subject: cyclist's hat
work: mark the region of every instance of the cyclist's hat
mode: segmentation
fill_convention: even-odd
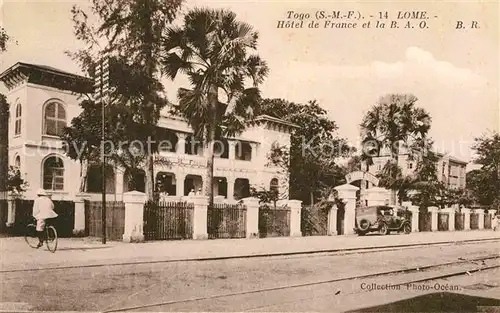
[[[46,196],[48,195],[46,191],[43,189],[38,189],[37,194],[37,195],[42,196]]]

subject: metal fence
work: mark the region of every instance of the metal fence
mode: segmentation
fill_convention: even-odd
[[[458,211],[455,215],[455,230],[464,230],[464,221],[465,217],[464,213],[458,213]]]
[[[183,202],[168,202],[161,201],[157,202],[147,202],[144,207],[144,232],[145,240],[164,240],[193,239],[193,221],[194,205]]]
[[[125,221],[125,206],[123,202],[107,201],[106,204],[106,237],[110,240],[122,240],[123,238]],[[85,201],[85,221],[86,235],[89,236],[102,238],[102,201]]]
[[[73,235],[74,219],[75,205],[73,201],[53,201],[54,205],[54,211],[59,215],[50,221],[56,228],[59,237],[70,237]],[[15,211],[15,220],[11,232],[15,235],[24,235],[26,227],[32,220],[33,208],[34,200],[15,199],[13,204]]]
[[[449,215],[448,213],[440,212],[438,214],[438,231],[448,231],[449,229]]]
[[[259,208],[259,236],[262,238],[269,237],[290,236],[290,209],[287,207],[278,207],[276,208],[265,205]]]
[[[488,213],[484,214],[484,228],[486,229],[490,229],[492,228],[492,224],[491,217],[493,217],[489,214]]]
[[[471,213],[470,218],[470,228],[471,230],[475,230],[479,229],[479,214],[475,213]]]
[[[425,212],[420,212],[419,217],[419,229],[421,232],[426,231],[431,231],[432,224],[431,223],[432,214],[431,212],[427,212],[423,211]]]
[[[329,207],[309,206],[303,206],[301,212],[301,231],[303,236],[324,236],[328,234],[328,215]]]
[[[246,214],[247,210],[245,205],[236,204],[214,203],[212,207],[208,206],[207,219],[207,230],[209,239],[232,238],[246,238]]]
[[[0,200],[0,233],[6,233],[7,231],[7,227],[6,225],[8,217],[8,201],[4,199],[2,200]]]

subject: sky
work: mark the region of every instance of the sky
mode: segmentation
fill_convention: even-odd
[[[274,1],[270,0],[238,1],[187,0],[184,10],[197,6],[232,9],[238,18],[251,24],[260,34],[258,52],[270,67],[270,74],[261,87],[263,96],[304,103],[310,100],[317,100],[339,127],[338,134],[354,144],[359,141],[359,125],[363,116],[377,101],[380,96],[389,93],[412,93],[419,99],[417,105],[426,109],[432,117],[431,135],[439,152],[446,152],[465,161],[471,161],[473,138],[493,130],[499,131],[499,7],[496,1],[455,2],[401,1],[396,3],[377,1]],[[88,6],[88,1],[15,1],[3,0],[0,16],[0,23],[19,44],[10,46],[8,52],[1,56],[0,67],[2,71],[18,61],[49,65],[71,72],[80,73],[78,66],[63,53],[67,50],[74,51],[81,47],[74,38],[70,10],[73,5]],[[375,28],[339,29],[277,29],[278,20],[286,20],[288,11],[314,15],[317,10],[334,11],[354,10],[367,17],[387,11],[392,21],[399,11],[426,11],[431,18],[427,22],[429,29],[379,29]],[[188,81],[182,77],[173,81],[164,81],[170,100],[174,102],[177,88],[189,86]],[[456,29],[457,20],[478,22],[479,29]]]

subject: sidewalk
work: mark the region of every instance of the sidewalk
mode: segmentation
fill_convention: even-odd
[[[140,262],[149,262],[173,260],[188,260],[210,258],[220,258],[243,257],[262,255],[305,253],[324,251],[356,249],[364,249],[378,247],[394,247],[429,243],[452,242],[487,239],[500,239],[500,233],[489,230],[473,231],[447,232],[429,232],[413,233],[408,235],[398,234],[386,236],[329,236],[307,237],[288,237],[257,239],[235,239],[168,241],[159,241],[135,244],[119,242],[109,242],[104,246],[98,241],[91,241],[85,238],[64,238],[59,240],[58,251],[54,254],[47,251],[45,247],[38,250],[32,249],[27,245],[22,237],[0,238],[0,252],[1,260],[0,271],[5,271],[54,267],[85,266]]]

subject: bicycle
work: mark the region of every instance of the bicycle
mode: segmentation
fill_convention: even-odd
[[[44,241],[48,250],[53,253],[57,250],[58,238],[56,229],[53,225],[48,222],[50,219],[46,219],[45,231],[44,229],[45,234]],[[39,239],[38,234],[36,230],[36,220],[32,219],[32,223],[28,224],[26,230],[25,236],[25,240],[31,248],[38,248]]]

